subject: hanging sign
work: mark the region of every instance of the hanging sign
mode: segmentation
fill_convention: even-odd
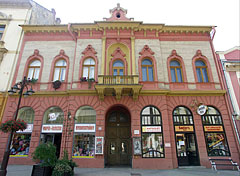
[[[193,132],[194,131],[193,126],[175,126],[175,131],[178,132]]]
[[[95,128],[95,124],[75,124],[74,132],[95,132],[96,131]]]
[[[33,124],[27,124],[27,128],[25,130],[21,131],[22,130],[17,131],[17,133],[32,133],[33,128]]]
[[[223,131],[223,127],[221,126],[204,126],[204,130],[208,132],[217,131]]]
[[[207,106],[203,105],[200,105],[197,110],[197,113],[200,115],[204,115],[205,114],[207,110]]]
[[[47,116],[49,117],[49,121],[53,121],[57,120],[58,117],[60,113],[51,113]]]
[[[142,128],[142,132],[161,132],[161,126],[143,126]]]
[[[52,125],[43,125],[42,128],[42,133],[62,133],[63,125],[54,125],[50,124]]]

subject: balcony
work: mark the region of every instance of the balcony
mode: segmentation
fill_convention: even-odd
[[[139,84],[139,79],[138,75],[134,75],[130,76],[126,75],[122,76],[102,75],[99,75],[98,78],[98,84],[95,85],[95,90],[96,88],[100,100],[104,100],[104,97],[107,96],[116,96],[116,100],[120,100],[122,96],[132,96],[133,98],[133,100],[137,100],[138,97],[141,89],[142,87],[143,86]]]

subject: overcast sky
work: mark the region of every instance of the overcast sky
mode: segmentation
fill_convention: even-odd
[[[62,24],[73,23],[92,23],[95,21],[102,21],[104,17],[110,17],[109,10],[115,7],[119,2],[121,7],[128,10],[127,17],[133,17],[135,21],[143,21],[143,23],[163,23],[166,25],[188,25],[217,26],[214,41],[215,51],[224,51],[236,46],[240,46],[240,30],[239,25],[240,7],[239,0],[65,0],[36,0],[34,1],[50,10],[54,8],[56,12],[56,17],[60,18]]]

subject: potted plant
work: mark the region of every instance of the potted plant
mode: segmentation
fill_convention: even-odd
[[[11,132],[15,132],[20,130],[23,131],[27,128],[27,123],[24,121],[20,119],[16,120],[10,120],[6,121],[0,125],[0,130],[5,133]]]
[[[52,175],[53,176],[72,176],[74,175],[74,171],[72,169],[66,161],[67,160],[61,159],[63,160],[58,160],[53,170]]]
[[[64,154],[62,160],[66,162],[67,164],[68,162],[68,164],[72,169],[73,171],[75,166],[76,168],[77,166],[77,165],[71,158],[70,161],[68,157],[68,153],[65,149],[64,151]]]
[[[33,161],[39,162],[38,163],[37,165],[33,165],[32,176],[49,176],[53,173],[52,172],[57,160],[56,153],[56,147],[51,143],[43,143],[39,145],[32,154]]]
[[[93,82],[95,82],[95,79],[94,78],[90,78],[88,79],[87,79],[89,87],[88,85],[89,90],[90,89],[92,85]]]

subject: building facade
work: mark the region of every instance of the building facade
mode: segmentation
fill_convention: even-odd
[[[225,86],[228,91],[229,108],[231,112],[232,118],[234,122],[236,132],[239,143],[240,143],[240,137],[239,139],[240,133],[240,108],[239,110],[240,104],[240,47],[236,46],[226,51],[219,51],[215,53],[217,53],[217,57],[220,63],[221,68],[224,79]]]
[[[20,50],[21,45],[23,36],[23,29],[18,25],[29,24],[42,24],[40,25],[49,24],[58,24],[61,20],[55,18],[56,13],[54,9],[50,11],[31,0],[1,0],[0,3],[0,76],[0,83],[1,81],[0,88],[0,123],[2,118],[3,113],[7,100],[7,91],[10,89],[12,80]]]
[[[23,132],[16,133],[13,140],[10,163],[19,164],[32,164],[31,154],[40,142],[53,142],[57,148],[57,155],[61,156],[64,150],[67,150],[79,167],[94,167],[101,168],[114,165],[127,165],[133,168],[152,169],[171,169],[180,166],[198,165],[210,167],[209,157],[231,158],[239,163],[239,154],[233,126],[224,95],[226,94],[220,74],[211,36],[212,26],[170,26],[163,24],[146,24],[126,17],[127,11],[118,4],[116,8],[110,10],[111,17],[104,20],[86,24],[50,25],[45,26],[23,25],[24,37],[12,85],[20,80],[25,76],[38,81],[31,85],[36,92],[33,96],[22,99],[18,118],[24,119],[28,124],[28,129]],[[12,118],[16,109],[18,96],[9,96],[4,114],[4,120]],[[1,134],[0,157],[7,139],[7,134]]]

